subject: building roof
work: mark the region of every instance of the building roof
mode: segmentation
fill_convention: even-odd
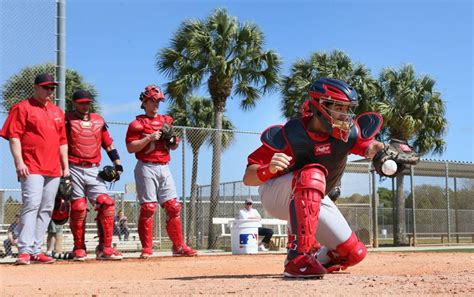
[[[419,163],[414,168],[414,176],[431,176],[435,177],[446,176],[446,172],[449,177],[466,178],[474,179],[474,163],[472,162],[453,161],[445,160],[421,159]],[[347,163],[346,172],[363,173],[368,171],[371,164],[369,159],[361,159]],[[409,167],[403,171],[403,175],[410,175],[410,170]]]

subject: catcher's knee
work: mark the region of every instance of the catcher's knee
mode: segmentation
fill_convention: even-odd
[[[72,200],[71,201],[71,210],[70,214],[71,220],[78,220],[83,219],[86,217],[87,207],[87,202],[85,197],[84,197]]]
[[[153,203],[145,203],[141,204],[140,211],[140,217],[143,218],[150,218],[154,215],[155,211],[156,213],[157,203],[151,202]]]
[[[296,173],[296,179],[294,184],[295,190],[300,190],[309,189],[316,190],[324,195],[325,191],[327,170],[322,166],[318,164],[308,164],[298,171]]]
[[[169,200],[162,204],[162,206],[165,210],[168,218],[173,218],[178,217],[180,216],[181,204],[174,198],[170,200]]]
[[[341,257],[341,261],[343,265],[348,266],[353,266],[361,262],[365,257],[367,253],[367,250],[364,243],[363,244],[353,232],[350,237],[350,238],[336,248],[336,253]]]
[[[96,197],[96,204],[97,210],[99,213],[99,215],[110,216],[114,216],[115,214],[115,201],[109,195],[105,194],[102,194]]]

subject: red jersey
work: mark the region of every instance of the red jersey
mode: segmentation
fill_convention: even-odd
[[[126,136],[126,142],[127,144],[144,138],[150,134],[161,129],[164,123],[172,124],[173,118],[167,115],[158,115],[154,118],[150,118],[145,115],[139,115],[129,125]],[[141,151],[134,153],[137,159],[145,162],[162,163],[168,163],[170,159],[169,149],[164,140],[160,138],[158,141],[151,142],[144,147]]]
[[[58,107],[50,102],[45,105],[32,98],[28,98],[18,103],[12,107],[0,134],[5,139],[15,138],[19,139],[22,147],[22,154],[23,160],[28,169],[31,174],[39,174],[44,176],[59,177],[61,173],[60,153],[59,146],[67,144],[64,117],[64,112]]]
[[[95,166],[98,166],[101,160],[101,146],[105,149],[111,145],[113,141],[108,131],[104,119],[99,114],[91,113],[87,121],[83,120],[75,113],[66,113],[66,124],[69,147],[68,153],[69,162],[80,165],[84,162],[98,164]]]

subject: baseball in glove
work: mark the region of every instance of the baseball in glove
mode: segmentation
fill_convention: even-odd
[[[168,123],[164,123],[162,128],[161,129],[162,134],[161,135],[162,139],[164,139],[167,144],[170,145],[175,145],[177,142],[177,136],[172,127]]]
[[[419,161],[420,157],[414,150],[407,142],[395,139],[392,139],[389,144],[385,144],[385,148],[377,153],[373,159],[373,164],[376,171],[380,176],[394,177],[404,170],[407,165],[416,165]],[[395,173],[387,174],[384,170],[386,167],[383,166],[386,161],[392,160],[396,163],[397,167]]]
[[[115,167],[108,165],[107,164],[100,172],[99,170],[98,176],[104,180],[108,182],[115,182],[119,180],[121,172],[123,172],[123,167],[120,165],[115,165]]]

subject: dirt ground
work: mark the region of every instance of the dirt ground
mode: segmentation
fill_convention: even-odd
[[[64,261],[49,265],[32,265],[24,266],[0,265],[1,289],[0,296],[49,296],[79,295],[90,296],[119,295],[149,295],[162,296],[177,295],[181,296],[196,295],[212,296],[217,295],[273,296],[358,295],[400,295],[409,296],[432,295],[451,295],[474,296],[474,253],[463,252],[459,253],[448,252],[385,253],[371,252],[362,263],[343,272],[326,275],[323,280],[290,280],[282,278],[283,262],[286,255],[278,254],[232,256],[201,256],[190,258],[157,257],[149,260],[129,259],[118,262],[102,262],[91,260],[81,263]]]

